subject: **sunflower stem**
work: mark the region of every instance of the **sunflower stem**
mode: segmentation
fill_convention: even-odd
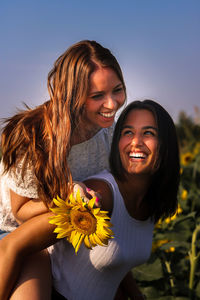
[[[198,259],[200,255],[200,251],[197,255],[196,252],[196,244],[197,236],[200,231],[200,224],[196,226],[195,230],[194,230],[192,235],[191,250],[189,252],[190,264],[190,268],[189,285],[190,293],[191,295],[194,285],[194,281],[196,268]]]
[[[170,263],[169,261],[165,260],[164,262],[168,273],[169,275],[169,279],[171,288],[174,288],[175,284],[174,285],[174,281],[172,277],[172,273]]]

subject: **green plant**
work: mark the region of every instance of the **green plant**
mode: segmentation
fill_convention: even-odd
[[[179,300],[186,299],[200,299],[200,126],[194,122],[184,114],[181,114],[177,129],[180,142],[181,164],[181,179],[178,197],[179,205],[177,212],[174,216],[156,224],[154,232],[152,253],[149,261],[145,264],[134,269],[133,272],[139,286],[148,299],[168,300],[175,299]]]

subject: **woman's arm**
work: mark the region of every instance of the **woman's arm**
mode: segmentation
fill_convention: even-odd
[[[19,274],[24,258],[33,253],[40,251],[53,244],[57,242],[56,236],[53,232],[56,226],[49,224],[49,218],[54,214],[50,212],[45,214],[34,217],[18,227],[18,228],[9,234],[0,241],[0,300],[6,300],[11,291]]]
[[[50,210],[48,208],[44,203],[44,202],[38,199],[32,199],[18,195],[14,191],[10,190],[10,195],[12,212],[17,222],[20,224],[35,216],[46,213]]]
[[[21,224],[30,219],[38,215],[43,214],[49,212],[49,211],[48,207],[44,204],[44,202],[38,199],[30,198],[18,195],[14,191],[10,190],[11,206],[13,215],[18,223]],[[74,192],[76,196],[77,190],[79,190],[81,194],[81,195],[90,198],[97,194],[92,190],[88,192],[87,189],[86,185],[80,182],[75,182],[74,185]],[[98,206],[98,203],[96,203],[96,206]]]

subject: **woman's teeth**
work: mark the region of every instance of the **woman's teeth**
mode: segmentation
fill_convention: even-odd
[[[114,112],[106,113],[101,113],[103,112],[100,113],[103,117],[110,118],[114,116],[115,114],[115,110]]]
[[[142,153],[133,153],[135,152],[129,154],[130,159],[131,158],[134,158],[139,159],[137,158],[144,159],[148,156],[146,154]]]

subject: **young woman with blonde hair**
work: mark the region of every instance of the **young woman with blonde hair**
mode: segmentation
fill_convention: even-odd
[[[48,76],[48,88],[50,100],[35,108],[23,111],[8,119],[2,133],[1,145],[2,149],[1,178],[1,201],[0,210],[2,223],[1,230],[13,230],[17,225],[15,220],[20,224],[32,218],[37,221],[46,218],[46,226],[39,232],[45,236],[43,245],[48,246],[56,241],[53,231],[54,227],[48,224],[48,214],[49,208],[52,204],[52,199],[58,195],[65,200],[72,190],[72,184],[74,180],[79,181],[104,169],[109,168],[108,159],[112,137],[114,117],[117,111],[124,103],[126,95],[126,89],[121,69],[116,59],[110,51],[94,41],[85,40],[73,45],[58,58]],[[34,256],[26,262],[17,286],[10,299],[16,299],[21,296],[24,300],[29,298],[32,291],[32,299],[49,299],[50,295],[49,288],[52,276],[47,272],[49,261],[44,251]],[[0,298],[5,300],[16,279],[13,275],[12,282],[5,293]],[[38,287],[39,292],[33,296]],[[35,276],[38,280],[32,280]],[[0,291],[3,293],[3,286]]]

